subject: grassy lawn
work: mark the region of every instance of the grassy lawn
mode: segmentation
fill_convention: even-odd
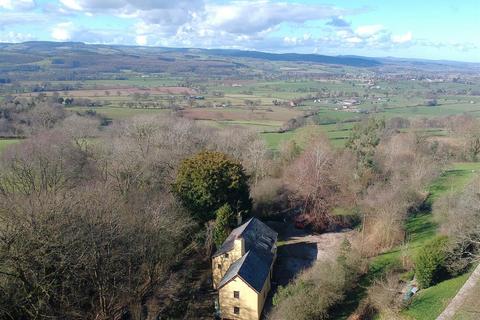
[[[407,319],[432,320],[436,319],[438,315],[442,312],[451,300],[463,285],[471,273],[467,273],[458,277],[447,280],[429,288],[420,291],[417,296],[413,300],[411,306],[402,313]]]
[[[10,145],[17,143],[21,141],[20,139],[0,139],[0,152],[1,152],[7,148]]]
[[[475,173],[480,173],[480,163],[456,163],[451,169],[442,174],[430,188],[431,196],[430,198],[433,202],[440,195],[446,192],[453,192],[458,191],[465,187],[472,178]]]

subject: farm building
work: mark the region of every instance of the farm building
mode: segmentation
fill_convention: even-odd
[[[218,291],[218,310],[222,319],[242,319],[247,320],[260,319],[264,304],[271,287],[272,268],[276,258],[277,248],[276,243],[278,234],[256,218],[252,218],[238,228],[234,229],[212,258],[213,287]]]
[[[347,99],[342,102],[342,103],[344,107],[349,107],[354,106],[359,104],[359,101],[356,99]]]

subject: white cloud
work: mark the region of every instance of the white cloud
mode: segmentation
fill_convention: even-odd
[[[370,37],[384,30],[384,26],[379,24],[374,24],[376,25],[369,25],[361,26],[355,29],[355,34],[359,36],[360,37]]]
[[[402,35],[392,35],[391,37],[391,41],[394,43],[402,44],[403,43],[410,42],[413,38],[412,32],[408,32]]]
[[[1,34],[0,35],[0,42],[13,43],[23,42],[33,40],[36,38],[29,33],[27,34],[22,33],[18,33],[13,31],[9,31],[9,32]]]
[[[66,8],[79,11],[82,11],[83,9],[82,5],[76,0],[60,0],[60,4],[61,2]]]
[[[296,3],[277,2],[266,0],[260,0],[258,1],[235,1],[227,4],[215,5],[207,5],[205,18],[203,24],[213,28],[220,28],[230,33],[241,34],[250,34],[274,28],[282,23],[291,23],[302,24],[308,21],[317,20],[324,20],[348,14],[354,14],[359,10],[349,10],[327,5],[316,5]]]
[[[326,23],[328,24],[327,25],[337,28],[347,28],[351,26],[350,22],[346,21],[343,17],[339,16],[341,17],[332,17],[330,21]]]
[[[217,3],[205,0],[70,0],[60,0],[65,9],[86,13],[98,14],[103,13],[114,15],[118,17],[137,20],[137,25],[144,24],[147,31],[141,32],[150,38],[174,41],[179,37],[188,43],[198,37],[205,39],[206,37],[221,38],[233,37],[246,38],[264,36],[277,29],[280,24],[285,23],[300,25],[308,21],[338,19],[347,15],[358,14],[366,9],[346,9],[328,5],[306,4],[269,0],[232,0],[227,2]],[[209,39],[215,42],[218,39]]]
[[[361,43],[364,41],[361,38],[357,37],[353,36],[355,37],[349,37],[345,39],[348,43],[357,44],[357,43]]]
[[[135,39],[136,43],[141,46],[144,46],[148,44],[148,37],[145,35],[137,35]]]
[[[182,7],[186,9],[196,7],[195,3],[204,2],[199,0],[178,0],[174,1],[170,0],[59,0],[63,5],[71,9],[81,11],[109,10],[126,9],[131,11],[138,10],[170,9]]]
[[[344,28],[333,33],[331,37],[324,38],[318,42],[327,42],[332,47],[340,47],[345,46],[349,48],[365,49],[366,48],[373,49],[390,50],[401,44],[407,44],[412,45],[412,33],[408,32],[400,35],[395,35],[381,24],[374,24],[372,25],[363,25],[356,28]]]
[[[92,12],[108,12],[117,15],[140,15],[145,12],[159,10],[166,10],[164,11],[179,9],[185,12],[197,9],[203,6],[203,0],[178,0],[174,1],[170,0],[60,0],[60,3],[67,8],[75,11]]]
[[[141,23],[149,25],[151,29],[163,36],[167,35],[170,36],[174,35],[180,27],[187,24],[200,14],[204,13],[204,5],[203,0],[105,0],[59,0],[65,10],[75,13],[81,12],[88,15],[105,14],[127,19],[134,19]]]
[[[33,0],[0,0],[0,8],[11,10],[26,10],[33,9],[36,5],[35,1]]]
[[[37,13],[33,12],[2,12],[0,18],[0,30],[6,27],[10,28],[14,25],[26,25],[33,24],[37,25],[42,24],[47,22],[47,19],[43,16]]]
[[[67,41],[72,39],[73,25],[74,24],[70,22],[66,22],[64,23],[60,23],[53,27],[51,32],[51,36],[54,40],[61,41]]]
[[[365,11],[365,8],[351,9],[340,8],[336,6],[271,0],[225,0],[220,2],[211,0],[58,0],[57,9],[73,16],[80,14],[85,15],[109,15],[129,21],[129,28],[120,27],[109,29],[91,29],[86,25],[74,25],[70,23],[60,23],[51,27],[51,38],[58,41],[74,40],[90,43],[111,43],[181,47],[232,48],[274,51],[294,51],[311,52],[318,48],[376,48],[389,49],[404,43],[413,44],[411,33],[393,35],[387,28],[380,24],[361,25],[356,28],[351,26],[350,17]],[[312,32],[313,28],[308,21],[325,21],[325,27],[319,27],[315,23],[316,32]],[[286,24],[292,32],[280,32]],[[2,2],[15,0],[0,0]]]

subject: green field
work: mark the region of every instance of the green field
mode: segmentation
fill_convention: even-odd
[[[386,108],[383,113],[389,117],[398,116],[410,118],[417,117],[436,117],[454,115],[458,114],[469,113],[475,116],[478,116],[478,112],[480,112],[480,104],[471,104],[466,101],[457,102],[449,101],[445,103],[438,106],[429,107],[425,106],[411,106],[405,105],[392,108]]]
[[[0,152],[4,151],[8,146],[12,145],[21,141],[22,140],[16,139],[0,139]]]
[[[306,112],[316,112],[315,123],[321,124],[342,123],[357,121],[368,116],[381,117],[387,119],[395,117],[418,118],[468,114],[476,117],[480,116],[480,96],[466,94],[473,91],[480,91],[480,84],[471,83],[436,82],[403,80],[393,81],[376,80],[373,86],[362,80],[337,79],[321,80],[302,79],[288,80],[239,80],[199,79],[188,79],[168,74],[145,74],[124,70],[120,73],[125,80],[106,79],[102,80],[87,80],[82,82],[68,81],[51,81],[53,85],[76,85],[79,90],[96,89],[94,95],[86,98],[103,102],[105,106],[95,110],[113,120],[123,119],[139,114],[149,115],[165,111],[161,109],[119,108],[127,103],[132,104],[143,104],[156,103],[164,106],[169,105],[172,94],[156,91],[144,91],[150,95],[133,98],[132,91],[116,94],[124,88],[148,88],[171,86],[189,86],[205,98],[200,100],[187,100],[182,93],[173,94],[177,106],[185,109],[184,113],[192,113],[191,119],[219,122],[218,127],[233,125],[248,127],[261,132],[273,131],[281,127],[283,123]],[[281,134],[266,134],[265,138],[270,148],[277,150],[279,142],[296,138],[297,132]],[[348,133],[326,127],[319,130],[325,132],[335,146],[342,146]],[[438,105],[431,107],[425,106],[426,97],[432,92],[445,92],[438,96]],[[354,97],[358,101],[357,110],[342,110],[343,101]],[[306,66],[285,66],[281,61],[272,65],[280,70],[305,70]],[[274,99],[284,105],[295,99],[300,99],[300,104],[293,108],[281,108],[273,104]],[[321,72],[334,71],[330,66],[309,65],[307,70],[313,69]],[[69,110],[85,111],[90,108],[74,107]],[[247,100],[256,102],[254,107],[246,107]],[[354,71],[346,67],[335,72]],[[68,95],[75,97],[75,90],[69,90]],[[32,81],[21,82],[32,85]],[[435,134],[446,134],[440,130]]]
[[[169,76],[170,77],[163,76],[153,77],[149,77],[133,76],[125,80],[88,80],[84,81],[86,87],[105,86],[120,86],[151,87],[172,86],[176,86],[180,84],[182,80]]]
[[[169,114],[171,110],[163,109],[143,109],[120,107],[97,107],[93,108],[89,107],[68,107],[67,110],[75,112],[85,112],[93,110],[98,114],[105,116],[107,118],[114,120],[120,120],[130,118],[134,116],[141,115],[154,115]]]
[[[303,146],[308,142],[308,134],[323,132],[335,147],[343,147],[354,122],[369,116],[380,117],[387,119],[395,117],[418,118],[468,114],[480,117],[480,97],[466,94],[471,91],[480,89],[480,84],[444,83],[405,80],[393,81],[378,80],[373,87],[361,80],[309,80],[305,79],[287,80],[237,80],[200,80],[190,79],[190,87],[199,91],[205,100],[193,100],[194,109],[186,105],[190,102],[180,94],[176,95],[176,104],[183,108],[182,114],[187,118],[196,120],[218,128],[233,126],[238,126],[251,129],[261,133],[270,149],[276,151],[283,141],[292,140]],[[94,108],[86,107],[71,107],[67,110],[82,112],[93,110],[111,120],[120,120],[139,115],[149,115],[166,114],[172,111],[164,109],[150,109],[121,107],[126,103],[147,103],[157,102],[166,105],[169,94],[153,94],[137,101],[129,94],[117,96],[116,91],[120,91],[124,88],[147,88],[184,85],[185,78],[164,74],[152,74],[148,75],[125,70],[121,73],[125,80],[87,80],[82,82],[82,89],[100,88],[98,97],[91,98],[105,102],[106,106]],[[321,124],[315,128],[309,127],[283,133],[275,132],[290,119],[300,116],[305,112],[315,112],[314,123]],[[360,102],[357,108],[371,113],[348,112],[341,109],[342,101],[354,97]],[[439,95],[437,106],[431,107],[425,106],[425,99],[429,92],[450,90],[449,94]],[[286,103],[295,99],[306,99],[296,107],[292,108],[281,107],[272,105],[274,100]],[[448,133],[443,129],[425,129],[427,136],[443,136]],[[281,70],[299,69],[303,70],[305,66],[287,67],[280,62],[272,64]],[[330,66],[309,66],[319,72],[332,71]],[[51,83],[58,85],[63,83],[73,85],[73,81],[55,81]],[[256,101],[255,107],[246,107],[246,100]],[[108,95],[103,95],[104,90],[112,92]],[[74,89],[68,93],[74,95]],[[456,95],[451,92],[463,92]],[[321,95],[318,99],[312,98]]]
[[[300,147],[304,147],[309,142],[311,138],[317,134],[325,134],[329,139],[334,147],[343,147],[349,136],[350,132],[353,127],[354,123],[339,123],[337,124],[319,125],[302,127],[293,131],[289,131],[282,133],[266,133],[262,134],[267,143],[268,147],[273,150],[277,150],[283,141],[294,140]]]

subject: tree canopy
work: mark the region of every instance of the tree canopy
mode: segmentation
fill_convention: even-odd
[[[243,214],[251,209],[251,202],[248,182],[248,178],[241,164],[225,155],[224,153],[211,151],[203,151],[191,157],[184,159],[179,168],[173,187],[174,192],[183,204],[197,220],[203,221],[207,221],[215,218],[215,211],[227,203],[235,212]]]
[[[382,119],[369,118],[368,120],[355,125],[346,143],[346,147],[352,150],[356,155],[360,164],[365,167],[374,167],[374,162],[373,157],[375,153],[375,149],[380,142],[381,133],[385,128],[385,121]]]

